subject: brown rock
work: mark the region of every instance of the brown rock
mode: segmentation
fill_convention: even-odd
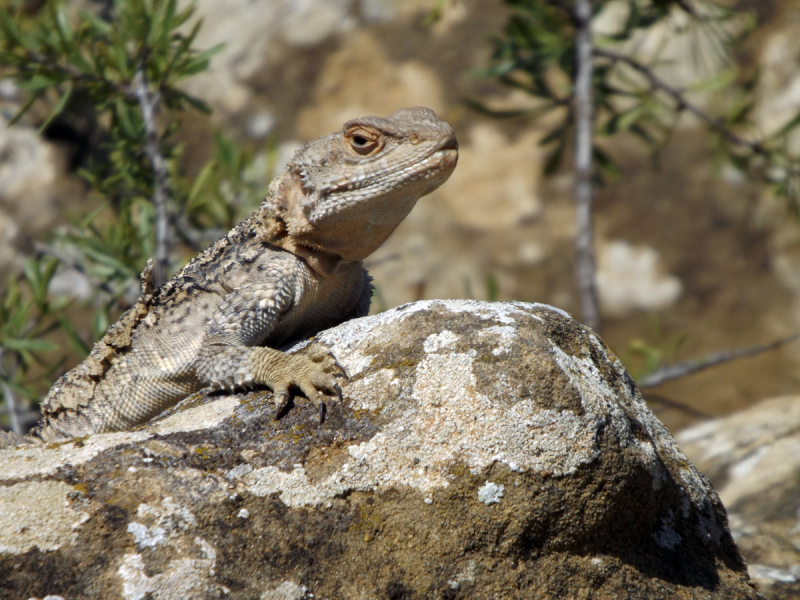
[[[319,426],[313,406],[301,398],[283,419],[274,422],[267,392],[200,398],[141,429],[37,448],[21,448],[0,452],[0,514],[7,515],[0,528],[0,597],[137,598],[506,598],[757,598],[727,527],[724,508],[708,483],[687,460],[667,431],[647,408],[629,376],[599,338],[560,311],[543,305],[431,301],[412,304],[372,317],[351,321],[317,337],[330,347],[351,375],[343,403],[331,403],[326,422]]]

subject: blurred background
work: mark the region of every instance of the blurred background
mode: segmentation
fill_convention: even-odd
[[[422,200],[386,244],[367,261],[377,287],[373,312],[421,299],[458,298],[549,303],[582,318],[574,270],[575,209],[570,92],[573,2],[478,0],[200,0],[181,32],[204,19],[192,45],[201,50],[224,44],[206,66],[176,83],[179,89],[205,102],[212,112],[162,110],[156,118],[160,134],[180,120],[163,147],[174,177],[176,239],[170,261],[171,272],[258,205],[270,180],[303,142],[337,130],[348,118],[371,114],[385,116],[405,106],[427,105],[456,129],[460,145],[460,164],[448,184]],[[596,45],[632,56],[649,71],[607,74],[609,62],[598,59],[596,75],[615,89],[597,87],[597,146],[594,229],[603,338],[638,380],[662,366],[771,343],[800,331],[800,226],[796,199],[795,118],[800,112],[800,0],[701,2],[609,0],[595,3],[592,25]],[[124,195],[96,173],[119,148],[108,142],[121,117],[98,108],[91,91],[76,89],[64,103],[64,78],[44,92],[16,124],[9,122],[39,88],[20,75],[19,64],[0,81],[0,283],[5,298],[5,382],[25,423],[35,421],[35,399],[57,375],[74,366],[96,338],[137,295],[137,275],[153,248],[147,188],[123,214]],[[643,390],[649,405],[674,433],[699,423],[680,440],[723,492],[734,474],[762,473],[770,444],[785,443],[782,472],[729,502],[742,502],[736,531],[749,563],[764,567],[755,575],[776,599],[800,592],[800,529],[798,523],[800,423],[795,396],[800,389],[800,343],[789,344]],[[75,32],[84,10],[103,20],[113,19],[115,3],[69,1],[63,6]],[[25,30],[47,16],[47,2],[17,2],[8,13]],[[128,234],[112,229],[122,214],[145,240],[137,249],[110,247]],[[36,294],[37,280],[52,300],[19,316],[14,310]],[[708,420],[738,414],[740,428],[724,434],[727,421]],[[551,52],[553,63],[533,65],[530,55]],[[536,87],[536,68],[546,73],[547,93]],[[767,413],[745,413],[778,396]],[[31,264],[32,256],[58,258],[58,264]],[[753,502],[774,500],[769,518]],[[660,83],[668,93],[655,102],[649,95]],[[676,90],[701,117],[668,94]],[[30,319],[44,323],[31,335]],[[5,26],[6,53],[13,36]],[[94,234],[104,244],[86,246]]]

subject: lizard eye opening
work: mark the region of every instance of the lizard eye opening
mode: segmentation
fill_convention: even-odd
[[[380,133],[366,129],[363,127],[355,127],[346,133],[346,141],[350,149],[360,156],[368,156],[373,155],[380,151],[384,145],[384,138]]]

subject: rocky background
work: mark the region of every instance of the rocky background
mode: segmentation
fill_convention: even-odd
[[[497,282],[499,299],[545,302],[579,315],[572,269],[573,210],[570,172],[543,178],[542,123],[492,120],[466,108],[464,98],[478,98],[494,106],[516,106],[522,100],[473,73],[489,63],[492,33],[500,30],[509,15],[501,0],[228,0],[198,0],[198,13],[206,18],[197,46],[227,45],[207,73],[190,82],[194,93],[208,100],[216,110],[210,120],[199,116],[184,126],[186,168],[190,171],[211,155],[213,132],[219,128],[258,149],[273,135],[280,141],[279,155],[288,156],[301,142],[338,129],[347,118],[365,114],[387,115],[400,107],[419,104],[429,106],[456,128],[461,146],[461,163],[450,182],[422,202],[369,264],[380,291],[375,303],[378,310],[421,298],[487,298],[490,294],[489,275]],[[688,119],[681,122],[657,169],[653,168],[645,147],[618,137],[606,149],[622,163],[623,177],[598,191],[597,230],[606,343],[625,360],[634,338],[666,349],[679,335],[688,334],[673,359],[679,361],[724,349],[765,343],[800,329],[800,227],[796,218],[761,186],[725,171],[716,174],[705,130]],[[754,510],[753,495],[739,491],[728,499],[725,491],[737,477],[762,471],[770,449],[780,440],[799,451],[796,428],[772,432],[773,424],[787,425],[799,386],[800,345],[796,344],[647,391],[648,403],[672,431],[747,409],[738,426],[759,421],[765,433],[735,455],[740,462],[719,462],[729,449],[708,429],[678,440],[706,440],[706,446],[687,447],[687,452],[711,477],[728,509],[757,512],[757,522],[733,531],[755,540],[754,528],[769,520],[775,536],[744,559],[764,565],[762,582],[776,591],[800,579],[797,526],[799,466],[775,459],[786,468],[767,485],[778,511]],[[20,99],[18,90],[3,81],[0,96],[0,270],[18,267],[33,238],[42,237],[87,203],[85,189],[69,169],[80,144],[67,140],[41,140],[32,128],[5,126]],[[736,6],[756,12],[759,24],[738,55],[743,64],[760,68],[757,116],[765,132],[785,122],[800,109],[800,8],[798,0],[741,0]],[[676,61],[675,81],[691,79],[691,61]],[[783,413],[760,402],[783,395]],[[724,420],[697,427],[722,428],[736,421]],[[728,438],[743,443],[737,429]],[[428,19],[438,6],[441,18]]]

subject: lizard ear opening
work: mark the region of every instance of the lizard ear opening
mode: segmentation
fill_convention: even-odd
[[[374,129],[363,126],[353,126],[345,132],[345,139],[348,149],[360,156],[371,156],[381,151],[385,144],[385,139],[382,133]]]

